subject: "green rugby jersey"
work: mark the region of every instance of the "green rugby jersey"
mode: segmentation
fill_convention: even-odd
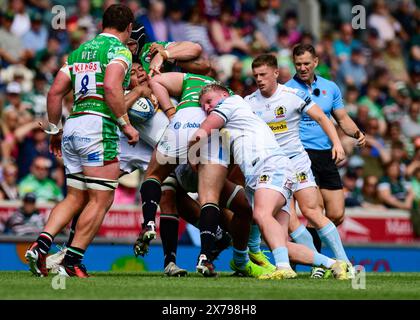
[[[184,108],[193,107],[201,107],[199,103],[199,94],[202,88],[207,85],[214,83],[218,83],[218,81],[211,77],[197,74],[185,73],[183,82],[182,93],[180,101],[176,109],[177,111]],[[230,95],[235,94],[228,88]]]
[[[150,53],[150,48],[153,43],[156,43],[163,46],[165,49],[173,42],[157,41],[155,42],[149,42],[145,44],[144,45],[140,53],[139,54],[139,60],[143,68],[146,72],[147,73],[149,73],[150,67],[151,58]],[[164,69],[166,63],[164,61]]]
[[[116,36],[104,33],[101,33],[93,39],[83,44],[69,55],[67,62],[74,91],[74,103],[71,116],[75,116],[86,113],[92,114],[96,114],[116,120],[111,110],[106,104],[104,98],[104,89],[103,84],[106,67],[114,60],[122,60],[127,64],[128,70],[124,78],[123,87],[128,87],[130,80],[130,73],[132,62],[132,56],[129,50]]]

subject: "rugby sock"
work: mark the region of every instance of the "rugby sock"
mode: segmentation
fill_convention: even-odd
[[[70,247],[73,239],[74,237],[76,227],[78,219],[79,219],[80,213],[73,218],[73,219],[71,224],[69,237],[67,243],[66,242],[66,247]]]
[[[304,245],[314,251],[316,251],[316,249],[314,245],[312,236],[311,235],[303,224],[299,224],[301,225],[294,231],[290,234],[290,236],[293,240],[296,243]]]
[[[271,252],[273,253],[276,267],[281,268],[291,268],[289,259],[287,247],[277,247]]]
[[[155,222],[156,211],[161,198],[161,184],[158,180],[151,178],[145,180],[142,184],[140,191],[142,202],[142,208],[144,221],[142,227],[145,228],[148,222],[152,221]]]
[[[178,240],[178,235],[179,217],[177,214],[165,213],[160,213],[160,233],[164,254],[164,268],[171,262],[176,262],[176,256]]]
[[[85,250],[76,247],[70,246],[67,250],[64,259],[64,264],[72,266],[80,264],[84,256]]]
[[[327,225],[322,228],[318,230],[319,237],[330,247],[333,252],[335,257],[340,260],[342,260],[346,262],[350,262],[346,254],[344,249],[337,229],[333,222],[329,222]]]
[[[336,261],[332,259],[315,251],[314,252],[314,256],[313,265],[318,267],[323,266],[327,268],[330,268],[335,262]]]
[[[46,232],[42,232],[39,236],[36,241],[40,250],[42,254],[47,254],[49,251],[53,241],[54,237],[50,234]]]
[[[316,229],[312,227],[307,227],[308,232],[312,235],[313,241],[315,247],[318,252],[321,252],[322,242],[320,238]]]
[[[257,253],[261,251],[260,247],[261,241],[261,234],[258,225],[253,223],[251,226],[251,229],[248,244],[249,251],[253,253]]]
[[[239,268],[243,269],[249,260],[248,253],[248,251],[246,250],[239,250],[235,248],[233,248],[233,258],[235,265]]]
[[[209,203],[205,203],[201,208],[199,227],[200,231],[201,247],[201,254],[205,254],[209,260],[212,260],[212,252],[215,248],[215,244],[217,228],[219,221],[220,210],[218,204]]]

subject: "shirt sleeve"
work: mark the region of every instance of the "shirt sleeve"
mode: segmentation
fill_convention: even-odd
[[[343,100],[342,97],[341,92],[338,86],[333,82],[332,81],[333,97],[332,110],[340,109],[344,108]]]
[[[115,62],[122,61],[126,64],[127,68],[126,71],[131,70],[132,60],[132,55],[128,48],[125,48],[127,47],[120,45],[122,46],[116,45],[118,46],[112,46],[109,51],[108,54],[108,64],[114,63]]]
[[[303,90],[299,90],[297,89],[295,93],[296,101],[300,106],[297,110],[301,113],[306,112],[315,104],[311,97],[305,92]]]
[[[235,110],[238,108],[237,104],[229,97],[220,102],[219,103],[211,113],[215,114],[219,116],[223,119],[225,123],[229,121],[233,115]]]

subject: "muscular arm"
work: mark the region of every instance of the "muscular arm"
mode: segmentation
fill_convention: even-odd
[[[176,97],[182,95],[182,87],[184,74],[176,72],[170,72],[154,76],[150,81],[149,84],[160,105],[162,110],[166,113],[170,109],[176,107],[171,104],[170,96]]]
[[[212,130],[219,129],[223,127],[225,123],[223,119],[219,116],[213,113],[211,113],[202,123],[199,128],[194,134],[189,143],[189,147],[193,146],[195,144],[200,141],[200,140],[205,139],[209,136],[210,136]]]
[[[186,61],[177,61],[177,65],[180,67],[186,72],[205,75],[209,73],[211,69],[211,65],[209,59],[205,58],[202,56],[198,57],[198,58]]]
[[[165,49],[169,52],[170,56],[170,59],[174,59],[178,61],[186,61],[191,60],[197,58],[201,55],[202,51],[202,49],[200,45],[196,43],[188,41],[183,41],[179,42],[172,43]]]
[[[125,74],[125,69],[122,62],[120,63],[115,63],[109,64],[106,68],[104,82],[104,96],[106,104],[110,108],[114,115],[118,118],[122,116],[127,112],[126,107],[124,101],[124,91],[122,85],[124,80]]]
[[[332,112],[333,116],[346,135],[357,139],[358,141],[358,146],[364,147],[365,143],[365,136],[360,130],[354,122],[348,115],[345,109],[337,109]]]
[[[71,81],[70,77],[64,72],[60,71],[57,75],[48,93],[47,98],[47,107],[48,119],[51,124],[57,125],[60,121],[62,114],[62,102],[65,96],[69,93],[72,88]]]

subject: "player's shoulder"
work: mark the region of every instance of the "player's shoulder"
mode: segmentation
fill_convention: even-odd
[[[317,82],[319,83],[319,87],[321,85],[326,87],[333,88],[335,90],[339,90],[339,88],[337,84],[333,81],[319,76],[317,76]]]
[[[309,96],[305,91],[301,89],[279,84],[278,87],[279,93],[286,96],[290,99],[294,99],[298,98],[304,100]]]
[[[259,92],[259,90],[257,90],[252,93],[244,97],[244,100],[251,103],[257,101],[260,95]]]

